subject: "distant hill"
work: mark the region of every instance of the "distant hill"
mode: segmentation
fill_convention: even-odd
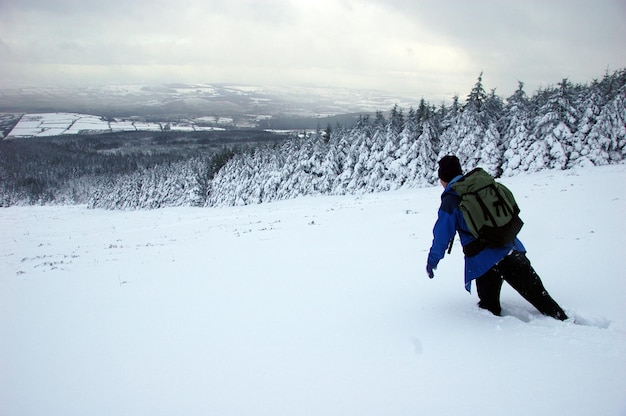
[[[34,114],[53,113],[71,113],[95,115],[105,118],[130,118],[149,123],[191,123],[200,126],[218,127],[292,129],[313,129],[331,124],[349,124],[356,119],[358,114],[370,113],[391,108],[395,104],[408,106],[417,101],[414,97],[401,97],[376,91],[371,91],[307,87],[271,88],[243,85],[207,84],[168,84],[153,86],[118,86],[59,88],[20,88],[0,90],[0,113]]]

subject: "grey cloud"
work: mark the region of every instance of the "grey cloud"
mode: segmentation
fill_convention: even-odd
[[[620,40],[626,38],[624,1],[549,0],[503,1],[499,0],[454,1],[450,0],[206,0],[123,0],[0,0],[0,54],[4,65],[13,69],[11,81],[23,74],[41,74],[48,70],[38,64],[57,67],[56,76],[63,77],[63,65],[72,65],[72,78],[88,81],[90,75],[104,80],[109,73],[119,78],[129,74],[135,79],[178,81],[175,77],[195,77],[200,81],[220,82],[225,75],[231,78],[227,81],[310,83],[386,88],[449,98],[455,91],[463,97],[473,84],[480,71],[484,70],[486,87],[497,88],[500,95],[512,93],[521,79],[531,91],[542,83],[557,82],[561,76],[583,81],[602,74],[606,67],[617,69],[626,65],[625,49]],[[19,71],[22,63],[30,64],[28,70]],[[0,83],[3,76],[7,71],[0,67]]]

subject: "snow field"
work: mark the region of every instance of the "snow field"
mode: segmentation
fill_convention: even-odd
[[[131,212],[88,210],[82,207],[14,207],[0,210],[0,339],[0,415],[171,415],[413,415],[418,414],[463,415],[623,415],[626,410],[626,313],[624,301],[626,260],[622,254],[626,233],[623,215],[626,210],[626,165],[520,175],[503,180],[516,194],[526,224],[520,236],[549,293],[577,320],[562,323],[540,315],[505,283],[501,299],[505,316],[496,317],[476,307],[477,298],[463,289],[461,245],[456,241],[452,254],[443,260],[431,282],[423,271],[442,188],[435,187],[356,196],[308,197],[267,204],[230,208],[176,208]]]
[[[163,131],[165,124],[170,131],[216,131],[225,129],[218,127],[203,127],[188,123],[143,122],[128,120],[106,120],[102,117],[93,115],[72,113],[38,113],[24,115],[8,135],[9,138],[24,138],[43,137],[86,133],[98,133],[140,131]]]

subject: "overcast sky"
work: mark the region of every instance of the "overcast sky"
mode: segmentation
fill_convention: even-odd
[[[456,92],[463,99],[468,93],[482,70],[485,89],[496,88],[496,93],[505,98],[513,93],[520,79],[529,95],[541,86],[552,85],[566,77],[575,82],[586,82],[626,66],[626,0],[203,0],[0,0],[0,87],[122,84],[191,83],[213,83],[222,82],[259,85],[313,85],[327,87],[365,88],[408,94],[432,100],[449,100]]]

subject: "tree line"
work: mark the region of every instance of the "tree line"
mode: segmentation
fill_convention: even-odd
[[[403,109],[395,105],[386,116],[380,111],[372,118],[364,115],[353,128],[338,127],[328,132],[320,132],[310,138],[286,142],[279,147],[258,149],[237,155],[218,172],[211,184],[205,206],[251,204],[315,194],[348,194],[391,190],[403,187],[428,186],[437,182],[437,161],[446,154],[457,154],[466,170],[480,166],[497,177],[550,169],[565,169],[622,162],[626,156],[626,70],[620,70],[587,84],[574,84],[565,79],[553,86],[542,89],[528,97],[521,82],[514,94],[504,100],[493,91],[486,92],[481,74],[462,105],[456,96],[451,105],[434,106],[423,100],[414,108]]]
[[[620,70],[586,84],[575,84],[566,79],[527,96],[522,82],[510,97],[503,99],[492,90],[487,93],[481,73],[463,103],[455,96],[450,104],[433,105],[422,99],[416,106],[406,109],[396,106],[385,112],[361,116],[354,126],[331,126],[313,133],[285,139],[264,140],[240,149],[223,144],[209,151],[163,152],[149,146],[134,152],[103,148],[101,138],[81,140],[63,138],[54,140],[0,140],[0,206],[23,204],[84,204],[96,208],[121,209],[138,209],[185,205],[214,206],[251,204],[309,195],[332,194],[336,195],[383,191],[407,187],[429,186],[436,183],[437,160],[449,152],[458,155],[465,169],[481,166],[497,177],[550,169],[561,169],[623,162],[626,156],[626,70]]]
[[[236,151],[243,151],[246,147],[286,140],[276,134],[260,132],[196,132],[192,138],[186,133],[167,133],[127,132],[102,135],[78,135],[43,138],[10,139],[0,140],[0,206],[43,204],[66,204],[125,209],[148,208],[186,204],[203,205],[208,185],[213,176]]]

